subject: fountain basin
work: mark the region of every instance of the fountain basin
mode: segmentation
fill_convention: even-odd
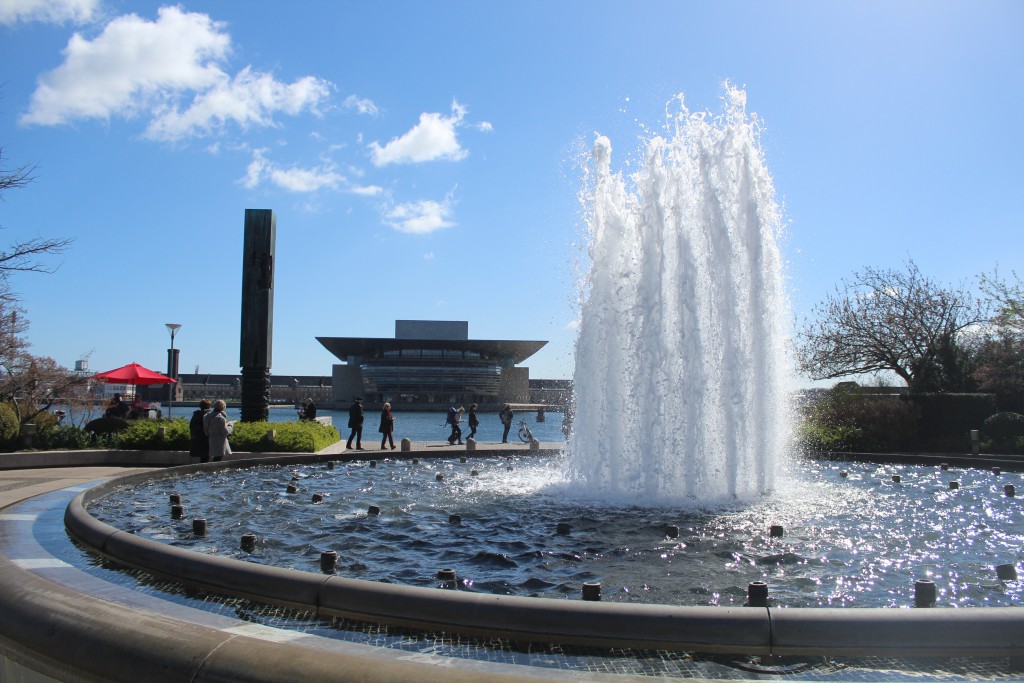
[[[1024,652],[1024,612],[1012,608],[936,609],[883,609],[694,607],[590,602],[469,593],[377,583],[265,566],[181,549],[115,529],[89,515],[84,506],[114,489],[150,479],[175,477],[186,473],[245,467],[253,463],[237,462],[197,465],[111,481],[79,494],[66,509],[65,524],[76,539],[119,562],[205,589],[313,611],[319,614],[413,627],[507,638],[516,641],[755,654],[828,654],[832,656],[893,653],[903,656],[1021,656]],[[321,456],[280,458],[280,464],[323,461]]]

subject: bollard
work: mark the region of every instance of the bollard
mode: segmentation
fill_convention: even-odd
[[[207,520],[204,518],[197,518],[192,521],[193,534],[196,536],[205,536],[207,533]]]
[[[1015,486],[1012,484],[1005,484],[1004,487],[1004,493],[1006,497],[1015,497]]]
[[[532,452],[540,449],[540,441],[534,438],[530,440],[529,444],[529,448]]]
[[[784,527],[781,525],[772,525],[770,528],[770,537],[778,538],[784,536]]]
[[[669,525],[666,530],[666,536],[669,538],[678,538],[679,532],[679,527],[676,525]]]
[[[369,467],[372,468],[376,468],[377,466],[377,461],[375,460],[370,460],[369,463]]]
[[[181,497],[179,493],[170,493],[169,500],[172,505],[176,505],[181,504]]]
[[[937,598],[936,587],[933,581],[925,579],[915,581],[914,587],[915,595],[915,607],[931,607],[935,605]]]
[[[848,471],[846,470],[841,470],[840,473],[839,472],[841,478],[846,478],[848,475]]]
[[[947,471],[949,468],[949,464],[944,462],[940,464],[940,469],[943,471]]]
[[[471,476],[475,477],[479,475],[479,471],[475,469],[472,469],[470,473]]]
[[[370,505],[368,508],[368,515],[375,516],[380,515],[380,507],[376,505]]]
[[[323,494],[319,493],[314,493],[312,496],[311,501],[312,503],[317,504],[322,503],[323,499]]]
[[[1018,578],[1018,574],[1014,564],[1002,564],[995,567],[998,578],[1003,581],[1016,581]]]
[[[585,601],[601,601],[601,583],[597,582],[586,582],[582,584],[582,599]]]
[[[415,465],[415,464],[419,464],[419,458],[412,458],[411,463]]]
[[[1001,468],[999,467],[993,467],[991,471],[993,475],[997,476],[1001,475]]]
[[[293,484],[289,483],[287,487],[286,492],[289,494],[293,494],[297,493],[297,487]]]
[[[255,534],[244,534],[241,538],[241,544],[240,546],[243,551],[250,552],[254,551],[256,547],[257,538]]]
[[[960,485],[958,481],[954,480],[950,481],[948,485],[950,490],[954,490],[959,489]]]
[[[477,443],[475,439],[470,437],[465,442],[467,452],[468,451],[476,451]]]
[[[450,514],[448,520],[450,524],[461,524],[462,519],[460,515],[456,514]]]
[[[334,461],[328,461],[327,464],[327,469],[330,470],[334,470],[336,465]]]
[[[896,483],[900,483],[901,481],[901,476],[899,475],[892,475],[892,482]]]
[[[457,582],[457,575],[455,570],[450,568],[446,568],[438,571],[435,577],[442,582],[444,588],[455,589]]]
[[[566,535],[570,534],[571,530],[571,525],[565,522],[557,523],[556,530],[557,535]]]
[[[970,430],[970,437],[972,453],[974,457],[978,456],[980,452],[980,431],[975,429],[976,430]]]
[[[171,510],[171,518],[176,520],[178,519],[182,519],[184,510],[182,505],[172,505]]]
[[[411,451],[411,440],[407,438],[403,438],[401,441],[401,452],[407,452]]]
[[[467,457],[465,456],[461,456],[459,461],[461,462],[459,463],[466,463],[467,461]]]
[[[322,551],[320,557],[320,564],[321,572],[326,573],[332,573],[335,571],[338,557],[337,551]]]
[[[157,438],[162,441],[166,438],[166,427],[161,426],[157,428]]]
[[[266,438],[269,443],[276,443],[276,430],[271,430],[266,434]]]
[[[767,607],[768,599],[768,584],[761,581],[756,581],[748,584],[748,600],[747,605],[753,607]]]
[[[444,474],[440,473],[439,473],[435,475],[435,480],[439,482],[444,481]]]

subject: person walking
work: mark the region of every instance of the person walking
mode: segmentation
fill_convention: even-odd
[[[502,443],[508,443],[508,434],[513,421],[514,413],[510,404],[506,403],[499,413],[499,418],[503,425]]]
[[[468,418],[468,424],[470,428],[470,432],[467,439],[472,438],[475,440],[477,428],[479,424],[479,420],[476,413],[478,406],[477,402],[469,405]]]
[[[208,436],[209,448],[209,454],[213,461],[219,461],[232,453],[228,439],[233,430],[234,422],[226,419],[226,403],[222,400],[216,400],[212,406],[212,412],[205,416],[204,420],[205,430]]]
[[[454,445],[456,441],[460,445],[464,444],[461,439],[462,431],[460,424],[465,409],[460,406],[457,410],[453,405],[449,410],[449,420],[452,430],[448,440],[449,445]]]
[[[362,406],[363,398],[358,396],[349,407],[349,418],[348,425],[351,430],[347,443],[346,448],[351,450],[353,439],[356,439],[356,450],[362,450],[361,441],[364,418],[363,405]]]
[[[194,411],[189,423],[190,439],[190,458],[197,458],[204,463],[210,461],[210,449],[209,439],[204,428],[204,421],[211,408],[211,402],[205,399],[200,401],[198,409]]]
[[[393,451],[395,448],[393,437],[393,432],[395,419],[391,412],[391,407],[390,403],[384,403],[380,418],[379,432],[382,433],[381,450],[385,450],[385,446],[386,442],[390,441],[390,447]]]

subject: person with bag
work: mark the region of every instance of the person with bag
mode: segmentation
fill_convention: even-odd
[[[390,441],[390,447],[393,451],[395,448],[393,437],[393,432],[395,419],[391,412],[391,407],[390,403],[384,403],[380,418],[379,431],[382,433],[381,450],[385,450],[385,446],[386,442]]]
[[[362,406],[363,397],[357,397],[353,402],[349,409],[349,418],[348,425],[351,430],[347,443],[346,448],[351,450],[353,439],[356,439],[356,450],[362,450],[361,443],[361,439],[364,419],[363,404]]]

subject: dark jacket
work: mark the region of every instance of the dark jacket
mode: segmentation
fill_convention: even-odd
[[[356,401],[350,406],[348,427],[352,429],[357,429],[362,427],[364,420],[363,406],[361,402]]]
[[[209,459],[209,440],[204,430],[203,422],[208,410],[198,409],[194,411],[189,424],[190,438],[190,456],[205,461]]]
[[[384,409],[381,413],[380,419],[379,432],[385,434],[392,432],[394,423],[394,418],[390,411],[391,410]]]

